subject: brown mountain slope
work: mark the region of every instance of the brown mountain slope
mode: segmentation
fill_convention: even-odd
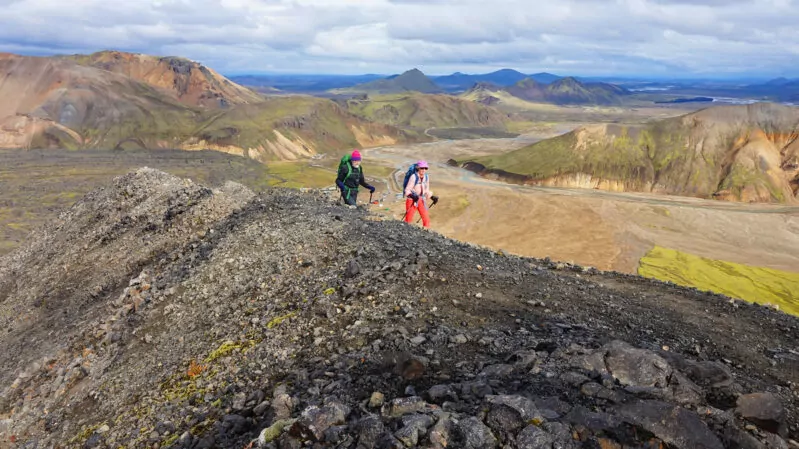
[[[600,125],[580,128],[567,134],[540,142],[503,155],[464,161],[466,166],[485,174],[490,173],[527,184],[593,188],[627,191],[642,191],[752,202],[795,202],[799,188],[799,109],[775,104],[761,103],[753,105],[713,107],[683,116],[639,126]]]
[[[113,147],[129,139],[137,139],[144,142],[166,139],[165,144],[170,145],[177,143],[172,137],[179,137],[175,130],[191,127],[198,111],[188,108],[163,91],[125,76],[90,67],[86,67],[58,58],[27,57],[4,54],[0,56],[0,129],[0,146],[7,148],[92,147]]]
[[[26,57],[6,54],[0,56],[0,142],[2,148],[152,148],[212,149],[253,157],[261,161],[295,159],[323,152],[333,152],[356,146],[364,147],[401,142],[411,138],[410,134],[390,126],[371,123],[345,111],[329,100],[301,96],[264,99],[252,103],[212,109],[188,105],[179,100],[174,92],[147,84],[122,74],[79,64],[67,58]]]
[[[105,51],[87,55],[73,55],[66,58],[81,64],[121,74],[171,92],[183,103],[191,105],[215,108],[238,104],[256,103],[263,101],[263,97],[256,92],[234,83],[204,65],[180,57],[162,57],[113,51]]]

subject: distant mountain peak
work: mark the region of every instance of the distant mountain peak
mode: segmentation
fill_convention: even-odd
[[[502,89],[502,87],[493,83],[487,82],[476,82],[469,90],[470,92],[479,91],[487,91],[494,92],[498,91]]]
[[[554,82],[553,84],[571,85],[580,86],[584,84],[572,76],[568,76],[560,79]]]
[[[506,68],[502,68],[491,73],[496,74],[516,74],[525,75],[520,72],[514,69]]]
[[[413,68],[398,75],[394,75],[386,78],[358,85],[348,89],[346,91],[359,92],[398,93],[402,92],[413,91],[424,93],[436,93],[442,91],[437,85],[418,68]]]
[[[523,87],[536,87],[542,85],[534,79],[529,77],[523,79],[516,83],[516,86]]]

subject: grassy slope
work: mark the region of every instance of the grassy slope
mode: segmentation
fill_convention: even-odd
[[[343,109],[330,100],[303,96],[272,97],[263,103],[239,106],[212,116],[205,122],[195,134],[198,138],[220,145],[232,145],[244,148],[254,148],[277,139],[275,129],[289,139],[299,138],[311,145],[319,152],[330,152],[335,153],[355,147],[368,146],[359,141],[353,130],[353,126],[371,137],[379,138],[383,137],[400,142],[420,140],[418,135],[400,130],[394,127],[367,121]]]
[[[674,250],[655,246],[640,262],[638,273],[643,276],[671,282],[681,285],[719,293],[757,303],[777,305],[784,311],[799,316],[799,273],[793,273],[704,258]]]
[[[632,137],[626,134],[612,142],[598,142],[587,147],[585,151],[575,151],[578,139],[575,133],[569,133],[564,135],[543,141],[505,154],[475,159],[475,162],[481,163],[490,169],[496,169],[530,176],[536,179],[544,179],[556,176],[581,172],[612,179],[623,179],[644,181],[652,178],[651,173],[652,162],[640,148],[628,144]]]
[[[380,95],[371,97],[367,100],[351,100],[347,102],[347,109],[354,114],[369,120],[397,126],[416,128],[416,129],[466,127],[490,127],[506,130],[508,120],[506,115],[492,108],[446,95],[413,94]]]

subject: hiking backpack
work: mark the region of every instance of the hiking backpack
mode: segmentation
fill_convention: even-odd
[[[409,182],[411,176],[417,172],[417,164],[415,163],[410,166],[405,175],[402,188],[404,192]],[[415,185],[416,185],[422,182],[422,180],[417,176]],[[425,176],[429,176],[426,173]]]
[[[344,182],[351,176],[352,172],[351,158],[351,154],[346,154],[348,155],[343,156],[340,161],[338,169],[340,173],[341,167],[346,165],[347,169],[347,174],[345,177],[343,182]]]

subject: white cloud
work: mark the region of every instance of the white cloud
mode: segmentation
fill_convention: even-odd
[[[179,55],[200,61],[222,72],[248,72],[266,71],[348,73],[376,72],[393,74],[416,66],[430,73],[489,70],[506,66],[529,72],[543,70],[577,75],[663,73],[676,75],[745,73],[792,76],[799,59],[799,33],[793,25],[799,21],[799,2],[792,0],[569,0],[533,3],[526,0],[130,0],[121,3],[102,0],[0,0],[0,50],[33,54],[89,52],[110,48],[164,55]]]

